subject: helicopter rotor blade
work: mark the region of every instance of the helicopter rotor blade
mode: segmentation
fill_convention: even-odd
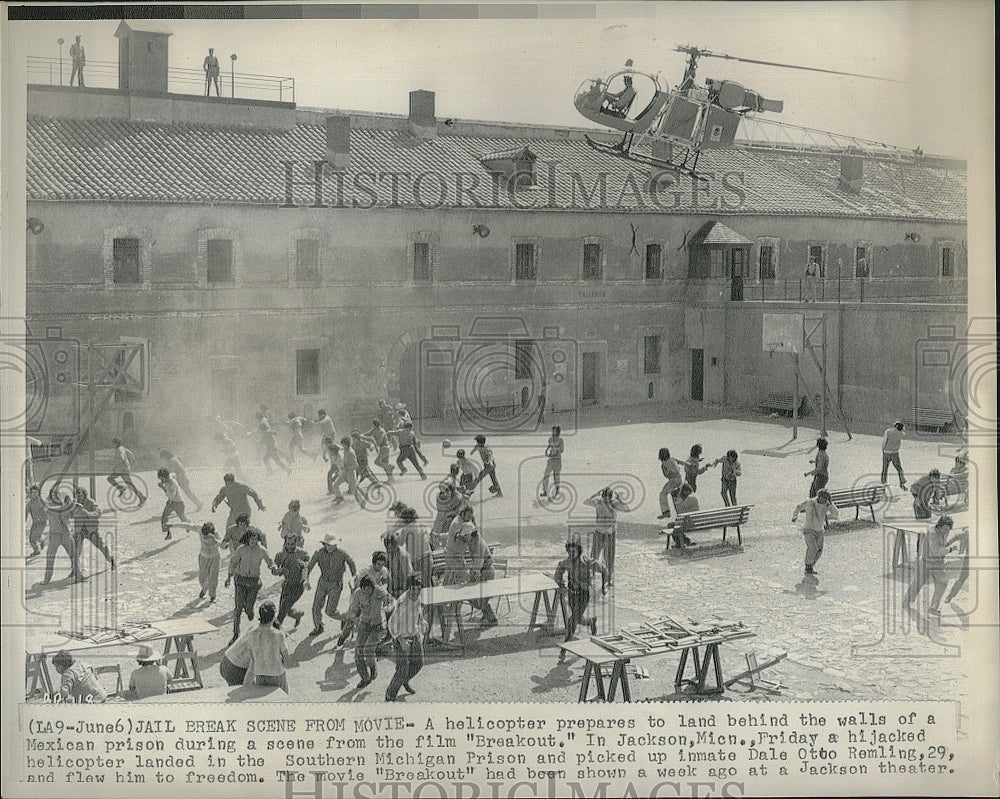
[[[688,53],[699,57],[703,56],[754,64],[799,70],[855,77],[880,81],[898,83],[903,82],[895,79],[858,73],[840,71],[776,62],[732,56],[727,54],[721,54],[695,48],[689,48],[677,47],[675,51]]]

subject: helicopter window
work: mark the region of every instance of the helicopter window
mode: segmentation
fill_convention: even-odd
[[[662,275],[662,245],[658,243],[646,244],[645,259],[645,280],[659,280]]]
[[[602,259],[602,249],[600,243],[590,242],[584,243],[583,254],[583,279],[588,280],[601,280],[603,276]]]

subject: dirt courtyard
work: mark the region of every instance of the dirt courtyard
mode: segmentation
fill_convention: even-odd
[[[804,576],[801,525],[790,523],[795,505],[807,496],[816,430],[800,427],[797,441],[782,420],[714,418],[588,424],[577,429],[556,415],[566,432],[561,500],[542,504],[537,499],[546,436],[491,435],[504,496],[496,499],[483,489],[475,502],[481,533],[508,564],[508,575],[552,573],[563,556],[568,527],[586,534],[595,517],[583,501],[608,483],[618,485],[634,510],[620,516],[615,583],[607,596],[594,595],[601,633],[666,615],[679,619],[742,621],[756,636],[721,646],[726,679],[745,669],[745,652],[755,651],[760,662],[787,655],[763,676],[785,686],[778,695],[734,686],[722,699],[969,699],[970,652],[977,647],[977,613],[983,602],[976,573],[939,618],[926,614],[927,591],[908,614],[899,603],[911,577],[906,570],[893,570],[887,529],[846,509],[829,530],[815,579]],[[118,561],[111,573],[100,554],[85,542],[83,561],[89,580],[75,588],[66,578],[69,562],[61,552],[52,584],[41,585],[45,556],[28,558],[24,581],[28,652],[33,642],[70,626],[86,606],[92,623],[119,626],[129,622],[188,618],[205,620],[217,630],[194,639],[206,688],[169,696],[169,702],[239,701],[261,697],[225,685],[217,667],[232,632],[233,594],[221,586],[216,604],[198,599],[198,533],[178,528],[167,542],[158,523],[164,500],[153,471],[139,473],[150,493],[149,503],[102,520],[102,530]],[[470,617],[466,646],[427,645],[425,666],[406,701],[577,701],[583,662],[575,658],[557,661],[562,632],[527,631],[532,595],[499,602],[497,627],[479,630],[479,614]],[[416,508],[423,521],[432,523],[434,490],[458,447],[472,448],[472,434],[455,434],[449,449],[425,437],[429,481],[420,481],[411,469],[363,511],[351,500],[334,507],[326,495],[324,462],[300,458],[291,476],[268,474],[252,460],[252,444],[243,445],[248,478],[266,505],[251,520],[268,535],[271,555],[278,550],[277,525],[291,499],[298,498],[310,526],[305,549],[314,552],[325,533],[335,532],[361,568],[379,546],[389,503],[398,499]],[[740,453],[739,503],[753,505],[741,547],[721,541],[721,530],[698,533],[694,548],[665,551],[657,498],[663,482],[656,455],[661,446],[683,460],[694,443],[701,443],[708,463],[733,448]],[[324,634],[309,638],[311,591],[296,606],[307,613],[297,630],[286,619],[291,659],[289,700],[381,702],[394,668],[390,657],[381,658],[375,682],[359,692],[352,647],[337,648],[338,623],[328,618]],[[830,430],[831,489],[879,482],[880,436]],[[935,467],[948,472],[960,441],[952,436],[913,434],[903,443],[902,460],[910,482]],[[649,677],[632,680],[632,700],[690,699],[673,687],[677,656],[669,653],[639,661]],[[188,463],[192,485],[206,507],[197,514],[188,502],[189,520],[225,525],[227,507],[210,514],[210,502],[222,484],[220,464]],[[890,472],[890,501],[874,510],[881,522],[913,521],[911,501]],[[722,506],[718,467],[699,476],[697,493],[703,510]],[[120,663],[126,677],[134,666],[134,646],[96,650],[85,661]],[[277,600],[281,582],[265,570],[260,598]],[[98,503],[108,508],[103,476],[98,479]],[[946,668],[934,668],[931,659],[946,658]],[[971,528],[972,552],[977,552],[977,532]]]

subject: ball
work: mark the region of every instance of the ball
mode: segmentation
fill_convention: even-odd
[[[450,447],[452,445],[451,444],[450,440],[446,439],[442,441],[442,447],[446,449]]]

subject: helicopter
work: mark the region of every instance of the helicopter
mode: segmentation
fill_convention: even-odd
[[[758,122],[757,113],[782,113],[784,101],[767,98],[735,81],[707,79],[702,87],[695,84],[698,62],[703,56],[755,64],[896,82],[889,78],[738,57],[686,45],[676,47],[675,51],[687,54],[688,60],[680,83],[672,90],[655,75],[635,70],[630,58],[624,68],[608,76],[584,81],[574,96],[574,104],[579,113],[592,122],[622,132],[621,140],[613,145],[585,136],[587,143],[595,150],[659,168],[697,177],[698,158],[703,150],[734,147],[739,126],[744,120]],[[799,150],[831,147],[897,159],[920,151],[907,151],[884,144],[802,127],[771,122],[783,132],[775,146]],[[670,155],[654,155],[636,147],[649,141],[664,141],[670,146],[662,149]],[[623,89],[612,91],[620,83]]]

